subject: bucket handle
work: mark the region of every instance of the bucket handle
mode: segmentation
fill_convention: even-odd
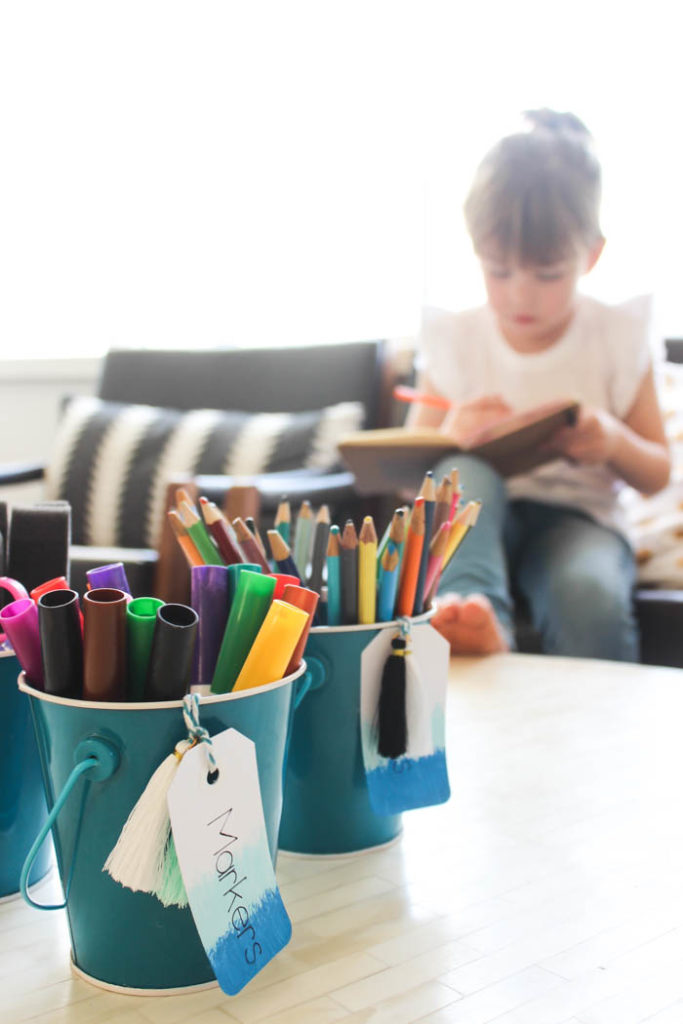
[[[307,692],[318,689],[324,684],[327,675],[327,671],[323,660],[314,655],[307,655],[306,659],[307,669],[302,681],[307,684],[295,706],[297,706],[300,701]]]
[[[67,904],[71,881],[71,873],[66,888],[64,902],[60,904],[46,905],[35,902],[28,892],[29,878],[36,857],[40,849],[80,776],[90,771],[92,781],[104,781],[116,772],[119,762],[119,752],[112,744],[98,737],[92,737],[81,742],[76,749],[74,756],[76,763],[30,849],[24,862],[20,877],[20,891],[25,902],[36,909],[48,911],[64,909]]]

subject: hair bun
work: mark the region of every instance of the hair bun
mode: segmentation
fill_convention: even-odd
[[[579,134],[588,139],[592,136],[583,122],[574,114],[570,112],[560,112],[547,108],[524,111],[523,116],[524,120],[529,123],[532,129],[538,129],[559,134]]]

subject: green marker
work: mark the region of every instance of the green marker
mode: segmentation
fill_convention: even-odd
[[[134,598],[128,603],[126,611],[127,653],[127,698],[132,701],[142,701],[144,696],[145,683],[156,622],[158,608],[165,604],[162,600],[149,597]]]
[[[246,570],[240,572],[237,587],[228,618],[212,681],[211,693],[225,693],[231,691],[257,634],[272,602],[276,581],[274,577]]]

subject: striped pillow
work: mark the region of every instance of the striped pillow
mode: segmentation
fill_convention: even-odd
[[[52,459],[46,473],[47,497],[69,500],[72,507],[72,531],[74,544],[133,547],[156,546],[163,515],[167,480],[177,474],[221,474],[240,476],[308,468],[326,471],[338,465],[337,443],[341,436],[362,427],[363,406],[356,402],[345,402],[312,412],[255,414],[204,409],[187,412],[151,406],[114,403],[88,397],[72,398],[58,429]]]

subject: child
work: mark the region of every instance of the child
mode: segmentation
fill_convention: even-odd
[[[551,445],[558,457],[533,471],[504,481],[485,463],[471,456],[457,456],[465,500],[479,497],[484,504],[477,524],[442,576],[437,610],[432,621],[457,653],[488,653],[513,647],[513,592],[524,597],[546,653],[637,661],[638,639],[631,601],[636,565],[619,516],[618,491],[624,483],[653,494],[669,481],[670,463],[650,362],[644,300],[612,308],[577,292],[578,280],[595,266],[605,244],[599,225],[600,169],[587,128],[573,115],[544,110],[526,113],[527,130],[503,138],[481,162],[465,204],[466,223],[483,270],[488,306],[458,314],[427,309],[420,341],[419,389],[448,397],[455,404],[446,414],[423,403],[411,409],[409,425],[438,426],[457,441],[472,431],[551,399],[577,398],[581,404],[578,422],[554,434]],[[434,469],[437,480],[454,464],[452,456]]]

